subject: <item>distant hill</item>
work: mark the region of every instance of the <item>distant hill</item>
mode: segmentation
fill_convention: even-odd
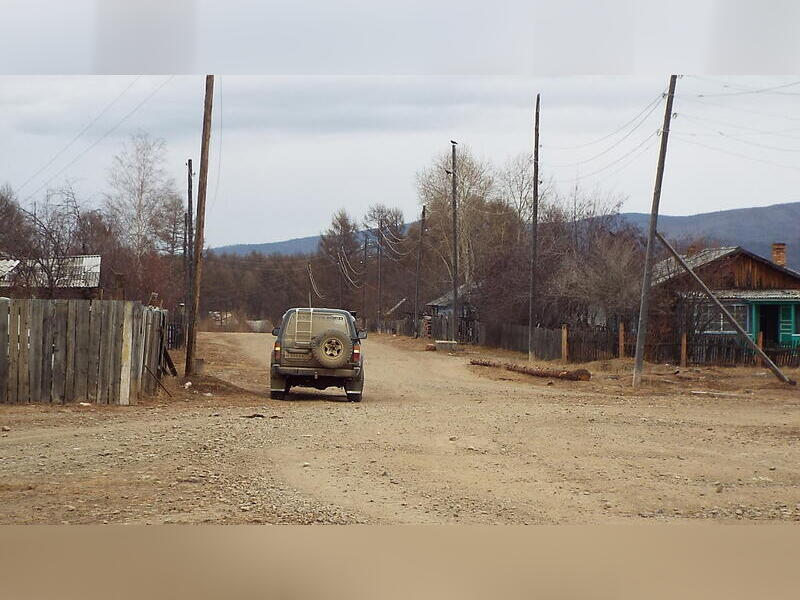
[[[787,261],[790,266],[800,269],[800,201],[763,207],[745,208],[683,216],[659,215],[659,230],[670,238],[681,239],[704,237],[724,245],[739,245],[767,258],[771,255],[772,242],[785,242],[787,246]],[[239,244],[220,247],[212,250],[241,255],[252,252],[293,255],[316,252],[320,236],[309,236],[278,242],[255,244]],[[645,231],[648,227],[649,213],[621,213],[621,217]]]
[[[270,255],[277,254],[289,255],[310,254],[316,252],[320,237],[316,235],[300,238],[296,238],[284,241],[266,243],[246,244],[237,244],[213,248],[213,252],[241,255],[245,255],[254,252]]]
[[[685,216],[660,215],[658,222],[660,231],[667,236],[677,239],[686,239],[704,236],[723,245],[738,245],[767,258],[771,256],[771,243],[784,241],[787,245],[787,261],[790,267],[800,268],[800,202],[795,202],[761,207],[736,209]],[[620,216],[646,231],[649,223],[649,214],[641,213],[624,213]]]

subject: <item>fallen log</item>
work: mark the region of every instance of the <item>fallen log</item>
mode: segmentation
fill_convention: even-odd
[[[503,368],[510,371],[538,377],[553,378],[576,381],[589,381],[591,378],[591,373],[585,369],[567,370],[549,369],[545,369],[509,363],[504,363],[488,359],[472,359],[469,364],[480,366]]]

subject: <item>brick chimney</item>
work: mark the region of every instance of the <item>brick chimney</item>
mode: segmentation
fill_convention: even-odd
[[[786,244],[781,242],[776,242],[772,244],[772,252],[771,256],[772,262],[780,266],[786,266]]]

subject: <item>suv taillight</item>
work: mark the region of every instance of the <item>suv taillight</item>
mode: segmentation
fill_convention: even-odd
[[[356,363],[360,361],[360,355],[361,351],[360,344],[356,343],[353,348],[352,358],[352,362]]]
[[[281,355],[281,347],[280,343],[276,341],[274,345],[273,354],[273,361],[278,362],[280,361]]]

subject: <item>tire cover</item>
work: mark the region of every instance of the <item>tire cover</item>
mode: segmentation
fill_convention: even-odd
[[[340,368],[348,362],[352,354],[353,349],[353,345],[352,341],[348,335],[338,330],[328,330],[316,338],[312,346],[312,354],[317,361],[322,367],[331,369]]]

